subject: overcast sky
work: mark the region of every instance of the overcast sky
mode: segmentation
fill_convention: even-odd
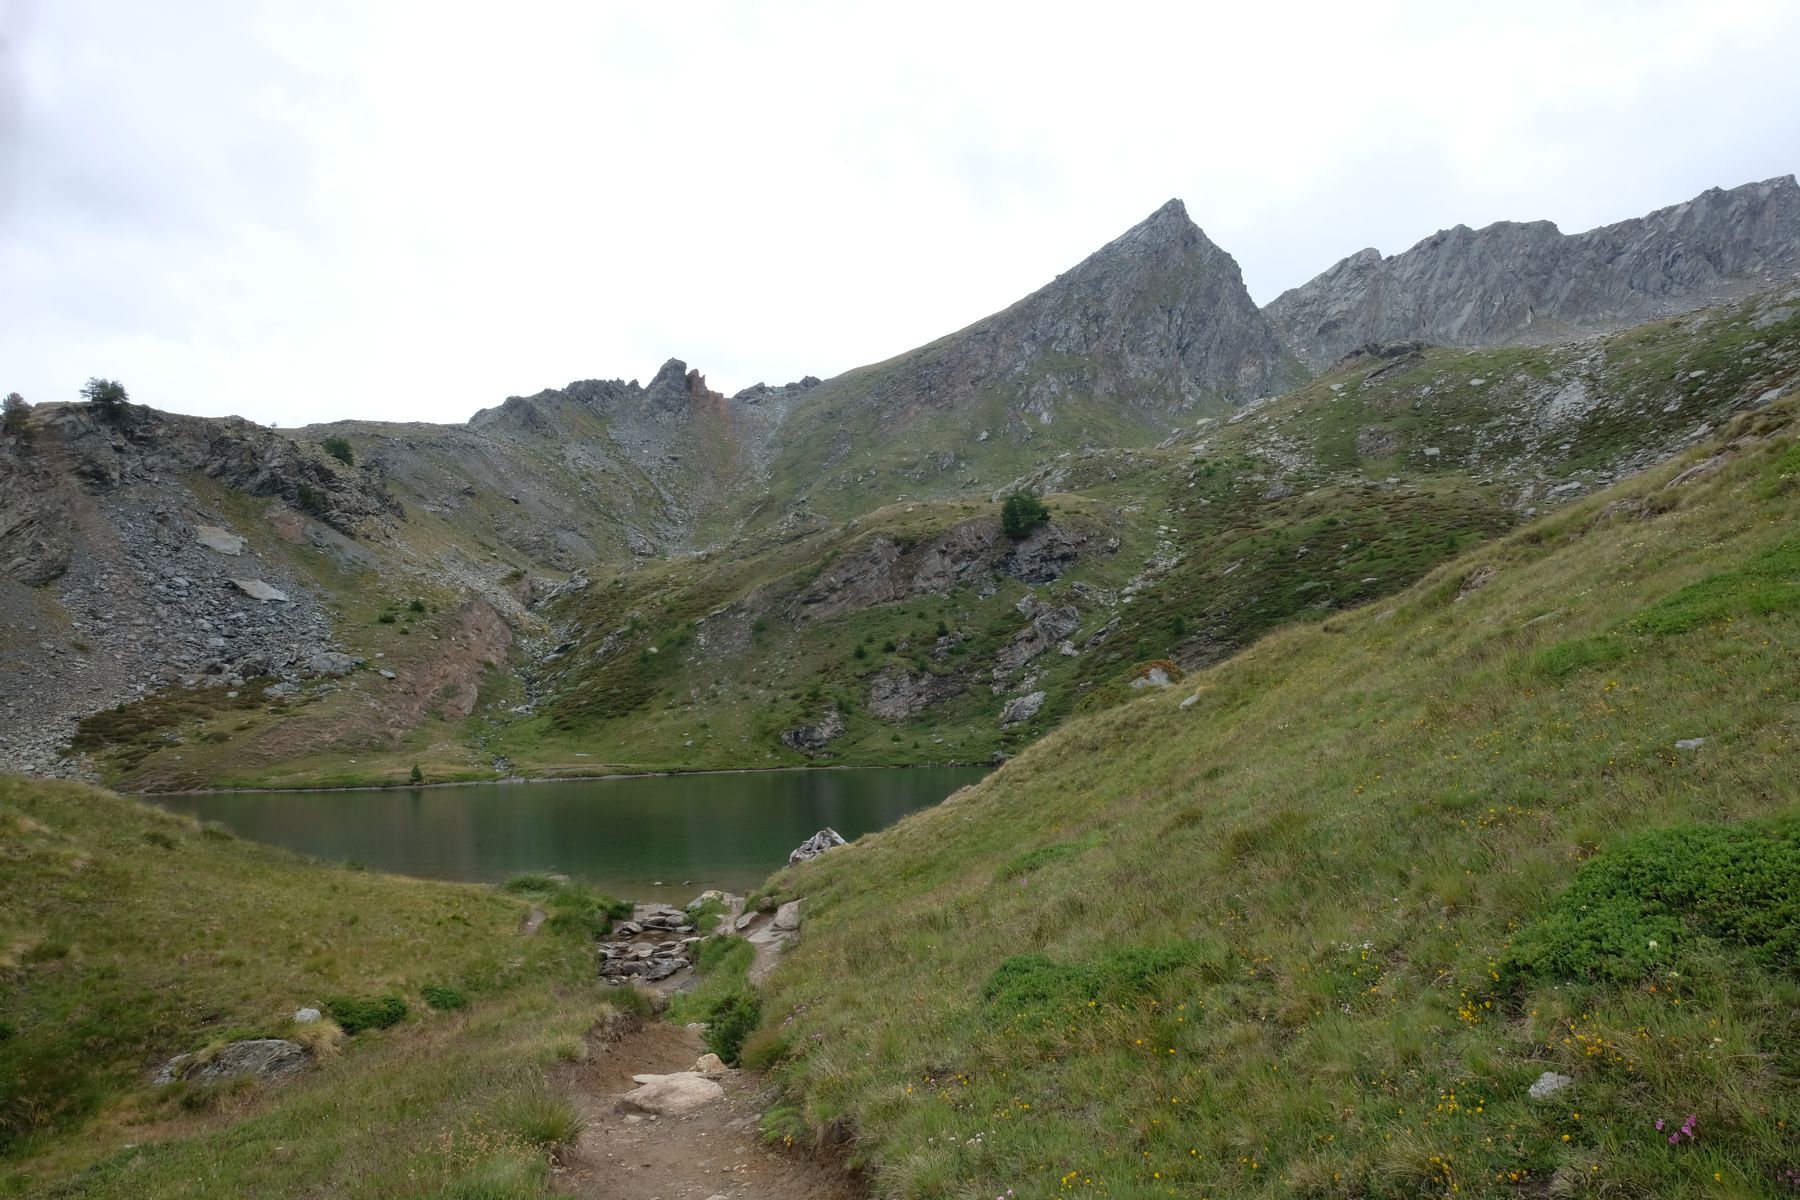
[[[137,400],[168,409],[293,424],[346,417],[458,420],[507,396],[586,377],[649,378],[666,357],[682,357],[725,392],[879,360],[971,322],[1040,286],[1174,196],[1239,263],[1259,303],[1367,244],[1393,254],[1446,225],[1548,217],[1570,233],[1800,166],[1800,4],[1789,0],[1332,4],[928,3],[397,3],[327,0],[0,0],[0,387],[35,401],[71,399],[87,376],[118,377]]]

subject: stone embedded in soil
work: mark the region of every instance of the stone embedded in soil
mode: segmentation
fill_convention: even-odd
[[[641,1086],[619,1098],[620,1106],[660,1116],[684,1116],[724,1097],[724,1090],[719,1084],[695,1072],[680,1072],[666,1075],[642,1074],[632,1077]]]

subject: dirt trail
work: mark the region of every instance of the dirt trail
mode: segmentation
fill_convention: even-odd
[[[729,1069],[717,1078],[726,1096],[685,1117],[654,1117],[626,1111],[616,1103],[619,1096],[632,1090],[635,1073],[667,1074],[691,1070],[705,1050],[697,1031],[653,1021],[601,1050],[568,1081],[591,1124],[560,1170],[561,1181],[576,1197],[605,1200],[854,1200],[864,1194],[843,1170],[765,1149],[757,1127],[763,1104],[758,1076]]]

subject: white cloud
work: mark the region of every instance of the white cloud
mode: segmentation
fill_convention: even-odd
[[[904,350],[1011,303],[1175,195],[1240,265],[1260,301],[1368,243],[1395,253],[1446,224],[1549,217],[1570,231],[1634,215],[1700,191],[1793,171],[1800,156],[1800,109],[1787,101],[1800,12],[1787,2],[1441,5],[912,4],[464,5],[62,0],[3,9],[17,125],[0,127],[7,188],[0,215],[0,384],[36,400],[66,398],[91,373],[120,377],[139,399],[172,409],[294,422],[354,416],[455,420],[506,395],[592,376],[649,376],[666,356],[681,355],[723,389],[837,371]]]

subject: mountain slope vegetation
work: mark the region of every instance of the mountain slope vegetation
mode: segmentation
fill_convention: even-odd
[[[1790,955],[1799,784],[1800,450],[1791,398],[1733,418],[1696,450],[1443,564],[1398,596],[1269,635],[1181,688],[1066,724],[982,782],[884,832],[775,877],[773,898],[805,897],[803,944],[772,978],[748,1056],[773,1063],[789,1099],[765,1118],[774,1137],[851,1138],[884,1191],[916,1196],[1054,1195],[1778,1195],[1791,1188],[1800,1050],[1791,1016],[1800,992]],[[1547,1071],[1574,1081],[1540,1101],[1528,1089]]]
[[[494,889],[409,880],[306,860],[84,784],[0,778],[0,1194],[161,1197],[315,1195],[550,1195],[548,1161],[508,1121],[544,1096],[544,1069],[585,1053],[584,1037],[610,1011],[593,976],[592,929],[607,902],[575,889],[546,901],[553,915],[535,937],[521,935],[527,900]],[[310,1049],[315,1068],[277,1091],[251,1082],[150,1084],[151,1068],[180,1052],[205,1057],[227,1042],[253,1037],[295,1038]],[[295,1009],[313,1006],[341,1016],[345,1000],[400,1002],[401,1024],[348,1039],[330,1019],[295,1025]]]

